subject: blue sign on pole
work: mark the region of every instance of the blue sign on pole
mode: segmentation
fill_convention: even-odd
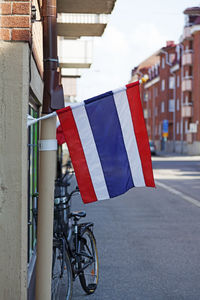
[[[168,122],[169,124],[168,120],[164,119],[166,120],[163,120],[163,133],[168,133]]]

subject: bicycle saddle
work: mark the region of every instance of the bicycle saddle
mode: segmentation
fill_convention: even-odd
[[[84,211],[75,211],[70,213],[70,217],[77,217],[81,218],[86,216],[86,212]]]

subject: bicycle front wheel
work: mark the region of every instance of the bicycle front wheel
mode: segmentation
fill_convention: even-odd
[[[79,264],[79,268],[83,270],[82,271],[79,276],[79,278],[81,285],[83,289],[87,294],[91,294],[94,293],[97,287],[98,281],[99,271],[98,256],[95,238],[91,230],[87,229],[86,230],[83,234],[80,241],[81,257],[81,261]]]
[[[57,247],[53,248],[53,252],[52,273],[51,294],[51,300],[70,300],[72,296],[72,271],[69,257],[67,253],[67,251],[63,250],[62,247]]]

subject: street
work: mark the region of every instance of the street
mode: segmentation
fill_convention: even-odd
[[[94,232],[96,237],[99,256],[100,273],[98,286],[96,292],[89,296],[85,295],[78,280],[74,281],[73,299],[118,300],[150,299],[154,300],[173,299],[200,300],[200,294],[200,219],[200,186],[199,182],[200,176],[200,157],[155,157],[153,159],[154,174],[157,188],[135,188],[123,195],[114,199],[86,205],[82,204],[78,196],[73,199],[72,209],[87,210],[87,220],[95,222]]]

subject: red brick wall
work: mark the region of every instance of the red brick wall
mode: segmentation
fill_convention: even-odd
[[[43,64],[42,31],[42,22],[31,22],[31,4],[35,6],[37,11],[36,15],[36,19],[39,20],[41,19],[40,12],[40,8],[37,0],[28,1],[28,0],[5,0],[0,3],[0,40],[9,41],[15,41],[28,42],[32,45],[32,49],[33,55],[37,65],[39,71],[42,77],[43,69]]]
[[[31,6],[31,2],[26,0],[26,1],[22,0],[18,1],[14,0],[16,1],[5,1],[0,3],[0,40],[11,41],[30,41],[30,30],[31,22],[30,18]]]
[[[193,118],[192,122],[196,123],[196,121],[199,121],[198,127],[198,131],[195,135],[195,140],[200,141],[200,31],[199,31],[195,33],[193,37],[193,71]]]
[[[174,73],[175,75],[175,89],[176,93],[175,98],[175,115],[173,112],[169,112],[169,100],[174,100],[173,89],[169,88],[169,78],[174,76],[170,72],[171,67],[166,62],[166,54],[161,52],[160,55],[160,62],[159,73],[160,81],[155,83],[152,81],[152,85],[148,84],[149,87],[141,86],[141,92],[143,107],[144,110],[148,110],[148,118],[145,119],[148,130],[149,138],[158,141],[161,139],[161,133],[158,128],[162,128],[163,119],[167,119],[169,123],[168,141],[173,141],[173,133],[175,128],[175,140],[180,142],[182,138],[189,143],[196,141],[200,142],[200,54],[200,31],[197,31],[187,39],[183,40],[182,43],[184,47],[184,53],[193,53],[192,65],[190,62],[182,64],[182,56],[180,61],[176,60],[176,55],[172,63],[178,67]],[[192,82],[192,90],[189,89],[182,92],[182,81],[187,74]],[[188,133],[190,123],[197,123],[197,133]],[[168,58],[170,54],[176,53],[176,49],[172,46],[163,49],[168,52]],[[188,117],[182,114],[181,100],[183,100],[183,106],[184,110],[189,112]],[[147,103],[144,100],[144,95],[145,91],[149,95]],[[165,106],[164,112],[161,112],[161,103],[164,102]],[[162,92],[162,80],[165,80],[165,88]],[[164,69],[162,66],[162,58],[165,58],[165,64]],[[157,88],[158,92],[155,97],[154,89]],[[177,79],[179,76],[179,86],[177,86]],[[192,108],[192,112],[190,116],[190,108]],[[148,70],[142,73],[148,73]],[[179,101],[179,105],[177,105],[177,100]],[[149,84],[152,79],[150,77]],[[182,70],[183,71],[183,79],[182,77]],[[174,116],[175,118],[175,126],[174,123]],[[181,126],[183,131],[181,132]],[[186,98],[188,103],[186,103]],[[152,69],[151,65],[150,69]],[[135,73],[137,73],[136,69]],[[192,137],[192,139],[188,138]]]

